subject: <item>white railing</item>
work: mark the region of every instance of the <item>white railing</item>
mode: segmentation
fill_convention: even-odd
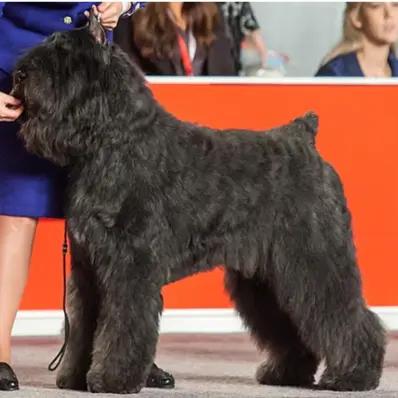
[[[254,77],[201,77],[165,76],[147,76],[148,83],[161,84],[221,84],[244,85],[257,85],[261,84],[270,85],[357,85],[398,86],[398,78],[365,78],[361,77],[353,78],[329,77],[304,77],[300,78],[286,77],[276,78]]]

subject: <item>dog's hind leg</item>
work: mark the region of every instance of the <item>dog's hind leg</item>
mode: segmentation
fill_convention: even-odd
[[[313,385],[314,377],[320,359],[304,345],[298,334],[297,329],[286,313],[282,311],[278,304],[271,286],[257,278],[246,279],[241,273],[226,269],[226,288],[235,304],[236,308],[260,349],[266,349],[269,354],[268,361],[264,362],[258,369],[256,377],[259,383],[273,385],[306,386]]]
[[[96,304],[97,301],[94,286],[93,276],[88,262],[75,246],[73,240],[71,240],[72,264],[72,270],[67,289],[67,307],[70,323],[70,330],[65,355],[57,375],[56,383],[59,388],[78,390],[87,390],[86,377],[87,372],[90,366],[94,332],[96,323],[96,315],[97,311]]]
[[[275,223],[280,226],[286,225],[274,234],[271,276],[278,303],[297,327],[301,338],[305,345],[319,357],[325,358],[327,368],[319,383],[319,388],[341,391],[357,391],[374,389],[378,385],[382,370],[385,344],[384,332],[376,316],[367,309],[362,296],[360,275],[356,264],[355,253],[350,230],[346,225],[338,223],[339,214],[332,213],[333,219],[328,222],[324,221],[320,228],[315,225],[313,231],[305,219],[300,219],[294,224],[294,216],[290,216],[285,222]],[[324,216],[318,213],[318,219]],[[336,206],[336,213],[341,210]]]
[[[331,339],[330,344],[326,353],[326,360],[327,368],[322,376],[318,386],[321,389],[325,389],[339,391],[361,391],[374,389],[378,386],[382,371],[383,366],[385,339],[384,332],[376,315],[366,308],[362,308],[352,319],[343,326],[344,321],[341,322],[341,329],[336,331],[336,335]]]
[[[110,263],[96,264],[100,287],[100,295],[99,312],[93,350],[91,367],[87,375],[87,382],[89,391],[107,393],[137,393],[144,386],[153,363],[155,354],[158,337],[159,318],[162,309],[161,288],[155,265],[145,261],[150,256],[146,253],[140,253],[136,252],[134,256],[120,250],[106,256],[100,255],[96,257],[111,261]],[[143,262],[138,263],[140,258]]]

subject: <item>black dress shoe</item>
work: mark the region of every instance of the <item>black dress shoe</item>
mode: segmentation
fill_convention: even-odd
[[[175,387],[175,381],[173,376],[172,375],[157,367],[156,364],[153,364],[149,375],[147,379],[146,385],[147,387],[156,388],[170,388],[170,389]]]
[[[10,365],[4,362],[0,362],[0,390],[5,391],[19,390],[19,385],[18,380],[13,370]]]

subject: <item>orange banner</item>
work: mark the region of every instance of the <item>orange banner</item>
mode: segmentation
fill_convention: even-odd
[[[232,127],[236,128],[267,129],[284,123],[310,110],[317,112],[320,117],[320,126],[317,145],[324,158],[333,164],[341,175],[352,214],[354,235],[367,303],[376,306],[398,306],[398,124],[397,99],[398,86],[291,85],[151,84],[155,95],[165,108],[182,119],[218,128]],[[62,221],[42,220],[39,225],[34,251],[30,278],[21,309],[59,309],[62,302],[62,260],[61,256],[63,225]],[[165,308],[229,308],[230,303],[223,290],[222,271],[218,270],[181,281],[165,288]]]

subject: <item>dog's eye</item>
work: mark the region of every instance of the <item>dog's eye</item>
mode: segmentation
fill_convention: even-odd
[[[15,80],[18,84],[19,83],[26,79],[27,75],[26,72],[22,71],[23,70],[18,70],[17,72],[16,70],[15,76]]]

